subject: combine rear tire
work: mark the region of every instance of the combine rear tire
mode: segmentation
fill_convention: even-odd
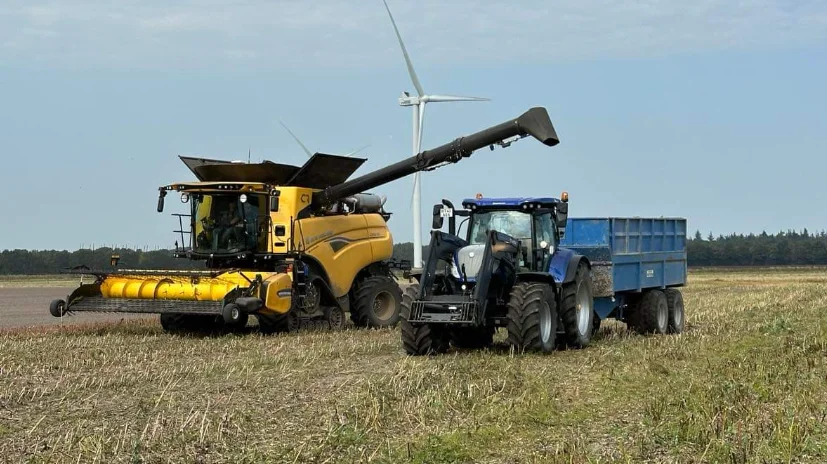
[[[522,282],[515,285],[512,289],[507,307],[507,328],[508,334],[507,343],[512,346],[519,352],[550,352],[554,350],[558,319],[557,305],[552,287],[548,284],[529,282]]]
[[[666,297],[669,316],[668,319],[668,327],[667,332],[673,334],[678,334],[682,332],[684,328],[685,322],[684,304],[683,301],[682,294],[679,290],[672,288],[667,288],[664,292]]]
[[[448,350],[450,342],[450,335],[442,326],[429,324],[413,325],[407,321],[411,313],[411,306],[413,301],[417,296],[419,292],[419,284],[411,284],[405,291],[402,297],[401,310],[401,337],[404,350],[407,354],[416,356],[442,354]]]
[[[66,301],[59,299],[51,301],[49,310],[52,316],[56,317],[60,317],[64,316],[67,312],[66,307]]]
[[[663,334],[667,332],[668,328],[669,313],[666,295],[661,290],[647,290],[643,295],[636,308],[632,323],[632,328],[636,331],[643,334]]]
[[[399,322],[402,299],[402,293],[397,283],[389,277],[383,276],[375,276],[366,278],[360,282],[356,291],[354,305],[351,309],[351,318],[357,327],[369,327],[373,328],[394,327]]]
[[[563,286],[562,293],[562,300],[561,317],[565,334],[565,342],[572,348],[582,348],[588,345],[594,332],[593,284],[589,270],[585,263],[581,262],[577,268],[574,281]]]

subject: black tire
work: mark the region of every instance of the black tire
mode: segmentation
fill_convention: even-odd
[[[512,346],[519,352],[538,352],[547,353],[554,350],[557,331],[557,304],[553,290],[550,284],[528,282],[522,282],[517,284],[512,288],[507,307],[507,343]]]
[[[665,334],[668,328],[668,308],[666,296],[661,290],[647,290],[642,296],[641,300],[637,305],[633,319],[633,329],[642,334]]]
[[[565,343],[571,348],[582,348],[587,346],[591,340],[594,330],[595,318],[594,309],[593,285],[589,269],[585,263],[581,262],[577,268],[574,281],[563,286],[562,291],[562,306],[560,312],[563,327],[565,334]]]
[[[51,315],[58,318],[63,316],[67,313],[66,306],[66,301],[59,299],[51,301],[49,310]]]
[[[679,334],[683,332],[685,325],[685,314],[682,294],[679,290],[672,288],[667,288],[664,292],[666,297],[669,316],[668,317],[668,324],[667,333],[674,334]]]
[[[401,313],[400,327],[402,344],[405,351],[408,355],[419,356],[435,355],[443,353],[448,350],[450,342],[450,333],[441,326],[428,324],[414,325],[407,321],[411,313],[411,305],[413,301],[419,293],[419,283],[407,287],[403,293],[400,313]]]
[[[495,331],[495,327],[464,327],[460,328],[456,328],[451,331],[451,342],[455,347],[463,349],[481,349],[492,345]]]
[[[402,293],[398,285],[392,278],[384,276],[374,276],[366,278],[360,282],[355,293],[354,305],[351,309],[351,318],[356,326],[374,328],[395,327],[400,319],[402,299]]]
[[[258,321],[259,327],[259,331],[263,334],[273,334],[290,332],[291,328],[295,329],[297,324],[293,321],[294,317],[291,318],[292,309],[290,312],[282,314],[280,313],[258,313],[255,315]]]
[[[325,320],[328,327],[332,330],[340,330],[344,328],[345,322],[345,318],[344,313],[341,308],[337,307],[326,307],[325,310]]]
[[[224,306],[222,310],[222,316],[224,323],[228,325],[233,327],[237,327],[241,326],[242,321],[246,326],[246,320],[241,319],[245,319],[246,313],[243,313],[239,307],[235,303],[231,303]]]

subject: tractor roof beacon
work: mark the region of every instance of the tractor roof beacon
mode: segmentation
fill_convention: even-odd
[[[485,198],[480,194],[462,202],[463,209],[457,210],[448,199],[434,206],[431,239],[426,263],[417,283],[410,286],[403,295],[401,333],[403,347],[409,355],[440,354],[453,345],[458,348],[482,348],[491,344],[497,327],[507,328],[507,343],[519,351],[549,352],[562,345],[580,348],[588,345],[602,318],[615,317],[642,331],[681,332],[683,325],[683,308],[679,293],[673,287],[685,284],[686,268],[685,243],[680,240],[681,229],[685,232],[685,220],[626,218],[568,219],[568,194],[564,191],[559,199],[550,197]],[[611,248],[615,238],[631,236],[627,228],[646,229],[645,223],[652,230],[671,230],[662,234],[661,253],[642,254],[647,246],[635,250]],[[645,281],[631,278],[632,268],[624,267],[622,256],[630,257],[641,265],[668,269],[660,279]],[[655,310],[639,303],[644,300],[660,301],[662,295],[664,307]],[[461,238],[457,233],[456,217],[464,218],[458,227],[467,224]],[[447,216],[449,233],[440,231]],[[574,235],[584,239],[570,238],[573,223],[577,225]],[[661,311],[655,316],[647,316],[647,311]],[[596,274],[600,282],[592,281]]]

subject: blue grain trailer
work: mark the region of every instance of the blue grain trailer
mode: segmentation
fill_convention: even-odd
[[[479,348],[491,345],[496,328],[506,328],[508,344],[520,351],[550,352],[560,344],[579,349],[589,344],[602,319],[617,318],[639,333],[680,333],[684,323],[683,300],[678,288],[686,283],[686,220],[673,218],[568,218],[568,195],[564,193],[560,199],[548,197],[490,198],[477,197],[463,200],[461,211],[448,200],[434,206],[431,238],[425,264],[415,283],[404,290],[402,304],[401,336],[404,349],[410,355],[438,354],[452,346],[463,348]],[[449,233],[442,232],[443,218],[449,218]],[[466,218],[457,227],[456,218]]]
[[[634,330],[641,332],[679,333],[684,328],[684,312],[682,296],[678,288],[687,283],[686,218],[604,217],[594,218],[568,218],[560,246],[587,258],[591,265],[596,331],[600,320],[614,318],[627,323]]]

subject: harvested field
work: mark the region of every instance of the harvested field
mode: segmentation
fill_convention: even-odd
[[[827,269],[796,270],[702,271],[692,274],[684,292],[688,327],[681,336],[646,337],[628,334],[622,324],[605,323],[591,347],[547,355],[514,355],[501,348],[478,352],[455,352],[436,358],[408,358],[401,353],[398,330],[260,336],[256,333],[207,337],[165,335],[155,319],[88,325],[6,329],[0,337],[0,460],[12,462],[542,462],[827,462]],[[37,302],[36,312],[48,315],[47,307]],[[2,305],[10,298],[4,288]]]

